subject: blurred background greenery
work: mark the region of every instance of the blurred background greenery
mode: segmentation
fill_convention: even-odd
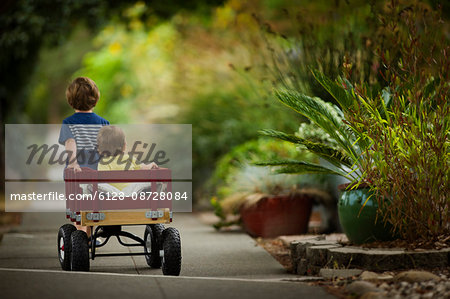
[[[196,203],[207,202],[218,186],[216,179],[224,169],[223,161],[217,174],[213,174],[219,159],[241,144],[259,139],[258,129],[274,128],[295,133],[304,119],[274,99],[272,88],[282,86],[320,97],[327,101],[334,102],[329,95],[313,78],[309,69],[319,69],[332,79],[346,70],[351,70],[350,77],[356,82],[366,82],[379,88],[386,86],[379,73],[380,61],[377,50],[385,33],[379,24],[378,13],[391,1],[337,0],[288,0],[142,1],[124,0],[111,2],[98,0],[66,1],[23,1],[4,1],[0,6],[1,18],[0,97],[2,101],[1,123],[59,123],[72,112],[64,97],[66,87],[73,78],[80,75],[92,78],[99,86],[102,97],[94,111],[112,123],[190,123],[193,127],[193,173]],[[420,3],[431,10],[440,8],[447,19],[450,9],[449,2],[431,0]]]

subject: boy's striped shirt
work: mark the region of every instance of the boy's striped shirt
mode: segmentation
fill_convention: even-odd
[[[58,140],[61,145],[65,145],[65,142],[69,139],[74,139],[77,147],[77,160],[80,167],[89,167],[93,169],[97,169],[98,156],[97,149],[97,135],[102,126],[109,125],[108,121],[94,113],[86,113],[78,112],[63,120],[60,132],[59,140]]]

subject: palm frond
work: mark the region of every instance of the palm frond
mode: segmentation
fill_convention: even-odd
[[[332,174],[347,177],[346,173],[342,171],[333,169],[323,166],[306,162],[294,160],[276,160],[272,161],[262,162],[255,163],[255,165],[262,166],[281,166],[281,168],[276,169],[275,172],[276,173],[296,174],[311,173]]]
[[[327,77],[321,72],[317,70],[312,70],[313,75],[315,78],[340,105],[341,109],[347,109],[353,106],[354,102],[351,96],[344,87],[339,85],[335,82]]]
[[[303,145],[311,152],[326,160],[334,165],[341,168],[343,164],[344,165],[351,168],[353,164],[351,159],[340,151],[333,148],[327,145],[320,143],[314,142],[298,137],[294,135],[270,129],[260,130],[260,132],[262,135],[276,138],[296,144]]]
[[[352,168],[353,164],[352,160],[346,155],[340,151],[328,146],[324,144],[312,142],[305,140],[303,144],[304,144],[309,151],[328,161],[329,162],[338,167],[342,167],[342,165]]]
[[[318,98],[312,98],[292,90],[276,90],[275,93],[279,100],[286,105],[306,117],[319,126],[333,138],[352,159],[357,160],[358,155],[352,145],[351,137],[341,118],[338,117],[339,113],[331,106],[327,106],[323,101]]]
[[[271,129],[264,129],[259,131],[260,134],[266,136],[271,137],[290,142],[296,144],[303,144],[304,139],[298,137],[294,135]]]

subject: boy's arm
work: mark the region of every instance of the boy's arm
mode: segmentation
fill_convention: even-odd
[[[74,139],[72,138],[70,138],[65,141],[65,149],[68,153],[69,155],[68,160],[69,158],[69,162],[67,168],[73,168],[75,172],[79,172],[82,170],[81,169],[77,162],[76,153],[77,152],[76,143]]]

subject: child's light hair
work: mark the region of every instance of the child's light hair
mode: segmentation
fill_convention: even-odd
[[[84,111],[88,111],[95,107],[100,97],[100,93],[98,88],[94,81],[89,78],[85,77],[76,77],[68,87],[66,91],[66,97],[68,102],[70,106],[77,110]]]
[[[125,145],[125,135],[123,131],[119,127],[113,126],[103,126],[99,131],[97,137],[97,144],[98,152],[103,156],[115,156],[123,153]]]

